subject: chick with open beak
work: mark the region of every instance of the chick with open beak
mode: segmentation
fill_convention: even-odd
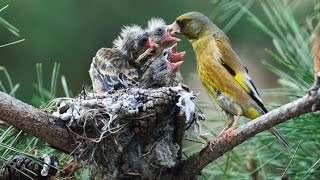
[[[180,60],[176,59],[176,62],[172,62],[169,60],[173,58],[173,56],[172,58],[168,52],[167,54],[156,57],[150,61],[151,63],[143,72],[142,76],[140,80],[139,87],[144,88],[155,88],[171,86],[175,80],[177,74],[183,61],[182,60],[182,56]]]
[[[175,44],[168,48],[167,48],[163,51],[163,55],[166,56],[167,54],[167,60],[173,63],[175,63],[181,61],[184,57],[186,53],[186,51],[178,52],[177,50],[179,45]],[[184,82],[183,78],[181,74],[180,69],[176,72],[176,73],[175,77],[172,83],[173,86],[176,86],[180,84],[183,84]]]
[[[175,37],[171,36],[169,32],[166,31],[167,25],[166,25],[164,20],[160,18],[153,18],[148,21],[148,26],[147,31],[149,35],[152,42],[154,42],[159,45],[159,46],[164,48],[170,45],[171,44],[181,41],[180,39]]]
[[[171,62],[176,62],[181,61],[184,57],[186,53],[186,51],[178,52],[177,51],[178,46],[176,42],[175,44],[168,48],[167,48],[163,51],[163,55],[169,54],[168,58],[170,59],[167,59]]]

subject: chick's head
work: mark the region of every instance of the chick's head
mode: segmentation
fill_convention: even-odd
[[[181,40],[179,39],[171,36],[166,30],[167,26],[164,20],[160,18],[151,18],[148,22],[148,26],[147,31],[150,36],[151,41],[154,42],[160,46],[161,46],[165,47],[173,43],[179,42]]]
[[[140,55],[146,51],[147,49],[152,47],[156,45],[156,44],[150,41],[149,37],[147,32],[139,26],[137,25],[134,25],[130,26],[125,26],[118,37],[113,43],[114,44],[114,48],[118,49],[123,55],[128,56],[130,60],[134,60]]]

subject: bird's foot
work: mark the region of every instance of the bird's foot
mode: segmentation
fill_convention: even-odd
[[[206,141],[211,151],[213,151],[213,148],[212,147],[215,143],[215,139],[211,139],[208,134],[202,134],[204,135],[200,135],[200,139],[201,138]]]
[[[320,88],[320,75],[317,79],[316,83],[308,90],[308,94],[309,96],[313,96],[317,95],[318,92]],[[320,110],[320,102],[316,102],[316,103],[312,105],[312,110],[313,112],[318,111]]]
[[[232,137],[233,137],[235,129],[231,127],[227,129],[223,131],[222,131],[218,137],[218,138],[222,138],[227,140],[231,138]],[[208,145],[211,151],[214,151],[214,146],[217,140],[218,139],[213,139],[209,141],[208,140]]]
[[[210,141],[209,140],[208,145],[210,149],[210,151],[214,151],[213,148],[216,142],[216,139],[214,139]]]
[[[320,82],[318,82],[312,86],[308,91],[309,96],[310,96],[317,92],[317,91],[320,87]]]
[[[225,127],[224,128],[219,134],[218,137],[221,137],[227,130],[231,128],[232,127],[228,125]]]
[[[227,139],[234,135],[234,132],[236,128],[232,127],[229,128],[222,132],[220,132],[222,133],[218,136],[223,138],[226,139]]]
[[[227,127],[229,126],[225,127],[223,131],[218,135],[218,138],[229,139],[234,135],[235,128],[231,127]],[[217,140],[217,138],[213,139],[211,139],[207,136],[205,135],[201,135],[203,136],[199,136],[206,141],[211,151],[214,151],[214,146]]]

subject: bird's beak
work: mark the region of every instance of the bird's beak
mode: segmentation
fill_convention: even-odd
[[[181,65],[183,62],[184,61],[181,61],[174,63],[167,61],[166,61],[170,69],[171,68],[174,74],[175,73],[179,70],[179,69]]]
[[[186,53],[186,51],[181,52],[177,53],[177,43],[172,46],[171,47],[169,52],[168,55],[170,58],[170,62],[176,63],[177,62],[182,61],[182,60],[184,57]]]
[[[170,47],[170,51],[173,53],[177,53],[177,49],[178,47],[176,42],[175,44]]]
[[[167,30],[167,31],[170,35],[181,34],[181,30],[180,26],[175,22],[177,21],[174,22],[170,25],[168,25]]]
[[[183,52],[175,53],[169,52],[169,55],[171,59],[171,62],[176,63],[182,61],[182,60],[184,57],[186,53],[184,50]]]
[[[157,48],[158,46],[159,45],[153,42],[148,38],[147,45],[146,43],[147,48],[153,48],[153,47]]]
[[[171,36],[169,32],[165,32],[164,35],[164,39],[165,43],[170,44],[175,43],[181,41],[180,39],[175,37]]]

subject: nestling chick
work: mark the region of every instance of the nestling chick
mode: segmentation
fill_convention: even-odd
[[[180,61],[182,60],[180,59],[183,59],[186,53],[186,51],[183,51],[178,53],[177,50],[178,46],[177,48],[177,44],[172,45],[171,47],[164,49],[164,50],[162,54],[165,56],[167,54],[169,54],[168,59],[169,61],[174,63]]]
[[[168,54],[168,61],[172,63],[175,63],[181,61],[184,57],[186,53],[185,51],[177,53],[177,44],[175,44],[170,47],[165,49],[163,52],[163,54],[164,56]],[[176,72],[176,75],[173,81],[172,85],[175,86],[180,85],[178,84],[183,83],[183,78],[181,74],[180,69]]]
[[[180,39],[171,36],[166,30],[167,26],[164,20],[160,18],[151,18],[148,22],[148,26],[147,31],[150,37],[150,40],[155,43],[159,45],[159,47],[163,47],[163,49],[171,44],[175,43],[180,41]]]
[[[139,57],[143,54],[144,54],[146,55],[143,56],[148,56],[150,55],[145,53],[148,49],[152,49],[151,50],[150,52],[152,56],[152,52],[156,47],[157,49],[158,45],[152,41],[150,36],[147,31],[142,29],[140,26],[134,25],[132,26],[126,26],[123,28],[121,33],[116,40],[115,39],[113,43],[114,45],[115,50],[116,49],[124,55],[128,61],[129,61],[133,64],[138,63],[135,61],[139,58],[141,59],[145,57]]]
[[[156,45],[149,40],[147,32],[137,25],[123,27],[120,35],[114,42],[114,48],[102,48],[98,51],[93,59],[89,72],[93,85],[94,92],[99,93],[105,92],[109,90],[122,88],[125,87],[133,86],[137,83],[139,76],[139,69],[136,67],[135,60],[149,48],[152,48]]]
[[[168,62],[168,58],[169,54],[165,55],[166,56],[161,55],[157,57],[154,57],[154,59],[150,65],[143,74],[140,80],[139,87],[144,88],[156,88],[170,86],[175,78],[176,74],[180,67],[183,61],[180,61],[173,63],[169,61]]]
[[[149,55],[145,55],[145,52],[143,55],[144,60],[139,60],[142,59],[140,56],[138,60],[142,62],[141,65],[142,69],[147,69],[150,64],[152,63],[151,61],[155,59],[151,57],[155,57],[161,55],[165,48],[170,45],[170,44],[175,43],[180,41],[180,39],[173,37],[166,31],[167,25],[166,25],[164,20],[160,18],[151,18],[148,22],[148,26],[146,30],[147,31],[151,41],[159,45],[155,48],[153,50]]]
[[[172,34],[182,34],[191,42],[196,56],[198,73],[200,80],[207,91],[219,105],[228,115],[231,121],[228,125],[229,128],[234,122],[234,116],[236,116],[236,123],[240,116],[244,116],[250,119],[254,119],[268,112],[263,104],[258,92],[249,75],[248,71],[232,48],[228,38],[208,17],[198,12],[190,12],[180,16],[168,27],[168,31]],[[279,130],[274,127],[269,129],[270,132],[275,135],[280,142],[290,151],[289,145],[279,131]]]

